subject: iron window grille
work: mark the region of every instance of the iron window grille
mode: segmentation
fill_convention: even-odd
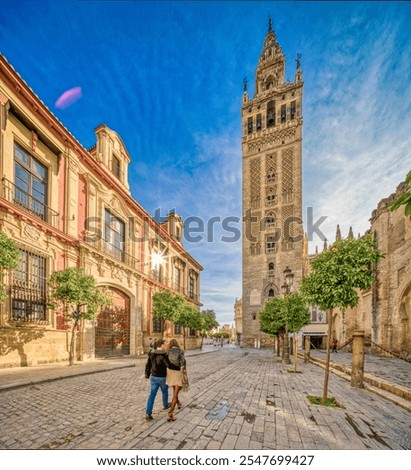
[[[25,250],[20,250],[20,261],[19,265],[13,272],[13,276],[11,288],[11,300],[12,304],[11,315],[13,320],[32,322],[37,321],[46,321],[46,259],[38,255],[29,252]]]

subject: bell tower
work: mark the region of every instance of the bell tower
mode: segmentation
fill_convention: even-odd
[[[241,112],[242,128],[242,169],[243,237],[242,244],[243,264],[242,268],[243,342],[244,347],[265,347],[271,345],[271,338],[260,331],[259,315],[269,297],[281,295],[281,287],[284,283],[284,269],[289,268],[294,275],[293,291],[297,289],[302,275],[303,226],[302,219],[302,103],[303,85],[300,61],[301,56],[297,55],[294,82],[285,79],[286,61],[273,29],[272,21],[269,17],[268,28],[255,74],[255,86],[253,99],[249,98],[247,82],[245,78]]]

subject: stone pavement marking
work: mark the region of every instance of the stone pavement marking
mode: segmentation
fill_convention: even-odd
[[[344,380],[334,375],[330,376],[329,393],[344,405],[346,409],[334,409],[309,404],[305,395],[321,395],[324,374],[322,369],[312,364],[298,364],[302,374],[290,374],[282,365],[277,363],[271,351],[223,348],[214,354],[188,357],[190,392],[180,394],[184,407],[176,413],[177,420],[169,424],[166,420],[166,413],[161,408],[161,398],[157,396],[153,422],[144,421],[144,412],[150,384],[143,376],[145,360],[136,361],[134,367],[81,376],[0,392],[0,449],[265,449],[309,449],[411,449],[410,413],[390,402],[365,390],[354,389]],[[222,419],[207,419],[221,413]]]

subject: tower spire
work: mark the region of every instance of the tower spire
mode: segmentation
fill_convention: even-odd
[[[268,17],[268,32],[271,32],[272,30],[272,19],[270,14]]]
[[[342,236],[341,238],[341,232],[339,224],[337,224],[336,233],[336,235],[335,240],[337,241],[341,240]]]

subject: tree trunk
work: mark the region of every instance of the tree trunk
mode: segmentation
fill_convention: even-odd
[[[290,347],[288,330],[289,329],[285,328],[284,339],[283,349],[284,351],[283,356],[283,360],[285,364],[291,364],[290,355]]]
[[[76,318],[72,329],[71,339],[70,343],[69,354],[69,364],[70,366],[74,365],[75,360],[76,348],[76,335],[77,327],[79,322],[79,318]]]
[[[294,332],[294,343],[293,341],[294,349],[294,371],[296,374],[297,370],[298,360],[297,351],[298,341],[296,337],[296,335]]]
[[[322,403],[325,404],[327,400],[329,375],[330,361],[330,352],[331,340],[333,324],[333,308],[329,309],[329,320],[328,318],[329,323],[326,354],[326,359],[325,372],[323,390]]]
[[[204,338],[204,336],[202,333],[201,336],[200,350],[202,350]]]
[[[185,333],[186,327],[183,326],[183,349],[186,350],[186,335]]]

